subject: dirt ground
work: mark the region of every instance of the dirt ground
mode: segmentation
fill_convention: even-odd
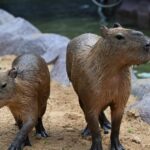
[[[26,147],[25,150],[89,150],[91,143],[91,139],[83,139],[80,134],[82,129],[85,125],[84,117],[78,103],[77,97],[72,87],[64,87],[58,84],[53,81],[51,84],[51,93],[48,102],[47,110],[44,116],[44,124],[47,131],[49,135],[49,137],[45,139],[36,139],[34,128],[30,135],[30,139],[33,147]],[[150,150],[150,126],[142,121],[139,117],[138,113],[134,110],[126,111],[123,120],[121,128],[120,138],[123,145],[125,146],[126,150]],[[16,135],[18,131],[17,127],[15,126],[15,122],[8,108],[5,107],[0,109],[0,150],[6,150]],[[6,56],[4,57],[0,57],[0,69],[3,70],[10,68],[12,60],[15,58],[11,56]],[[104,150],[108,150],[110,141],[109,138],[110,134],[104,135],[102,130],[103,146]],[[130,97],[128,105],[133,104],[135,100],[133,97]],[[109,116],[109,110],[107,110],[108,118]]]

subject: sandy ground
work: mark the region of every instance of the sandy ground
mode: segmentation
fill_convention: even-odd
[[[91,139],[83,139],[80,134],[82,129],[85,125],[84,117],[78,103],[77,97],[72,87],[64,87],[58,84],[53,81],[51,84],[51,93],[48,102],[47,110],[44,116],[44,124],[47,131],[49,135],[49,137],[45,139],[37,139],[35,135],[35,130],[31,131],[30,138],[33,147],[26,147],[25,150],[89,150],[91,143]],[[130,111],[126,111],[123,120],[121,128],[120,138],[123,145],[125,146],[126,150],[150,150],[150,126],[142,121],[140,119],[138,113],[134,110]],[[7,107],[5,107],[0,109],[0,150],[6,150],[14,138],[18,130],[14,124],[15,122],[10,112]],[[12,61],[14,57],[10,56],[0,57],[0,66],[1,70],[5,70],[9,68]],[[109,138],[110,134],[104,135],[102,130],[103,146],[104,150],[108,150],[110,141]],[[135,102],[134,97],[130,97],[128,105]],[[109,118],[109,109],[107,112]]]

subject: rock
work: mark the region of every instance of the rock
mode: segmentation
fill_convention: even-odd
[[[17,55],[23,54],[29,52],[41,55],[45,60],[48,63],[52,63],[54,64],[52,70],[51,75],[53,79],[61,83],[62,84],[67,85],[69,84],[69,80],[67,76],[66,69],[66,49],[67,45],[70,40],[66,37],[56,34],[43,34],[35,27],[29,22],[26,20],[22,18],[18,17],[16,18],[12,15],[3,10],[0,9],[0,54],[1,56],[10,54]]]
[[[33,34],[41,33],[38,29],[31,24],[31,23],[24,19],[19,17],[16,18],[4,24],[0,25],[0,34],[3,33],[17,35],[22,37],[23,36]]]
[[[34,34],[41,34],[39,30],[37,29],[31,24],[27,21],[22,18],[16,18],[11,21],[2,25],[0,25],[0,55],[6,55],[10,54],[19,55],[23,53],[28,52],[36,51],[36,49],[32,48],[32,50],[31,51],[31,47],[33,47],[31,44],[29,49],[24,49],[23,46],[28,41],[28,37],[32,36]],[[34,48],[37,44],[34,43]],[[38,52],[37,52],[37,53],[41,54]],[[41,48],[40,51],[41,53]],[[43,52],[44,54],[44,51]]]
[[[143,120],[150,124],[150,78],[144,79],[137,79],[134,74],[132,70],[132,93],[135,97],[136,95],[137,100],[135,104],[131,106],[131,109],[135,108],[136,109],[139,111],[140,116],[142,119]]]
[[[135,109],[131,108],[133,109],[128,109],[126,113],[127,117],[135,119],[137,119],[140,115],[137,109]]]
[[[141,143],[141,139],[137,136],[133,136],[132,138],[132,142],[139,144]]]
[[[137,97],[138,100],[142,100],[144,95],[148,93],[150,93],[150,79],[149,78],[147,79],[138,79],[133,81],[132,84],[132,94]]]
[[[0,9],[0,25],[7,23],[13,20],[14,19],[16,18],[11,14],[7,12],[2,9]]]
[[[23,54],[26,53],[34,53],[40,55],[44,58],[47,63],[51,63],[54,64],[51,73],[51,78],[55,80],[62,84],[67,85],[69,84],[69,80],[67,76],[66,67],[66,52],[67,46],[70,40],[69,38],[56,34],[45,34],[41,33],[38,29],[25,19],[19,17],[15,18],[15,16],[13,19],[8,22],[5,23],[0,25],[0,54],[1,56],[10,54],[17,55]]]
[[[46,36],[45,34],[45,39],[47,36],[48,41],[47,41],[48,43],[47,44],[49,45],[49,49],[47,49],[46,53],[43,55],[41,56],[47,61],[45,62],[50,63],[54,61],[55,59],[55,62],[51,72],[51,77],[55,80],[63,84],[64,85],[69,85],[70,81],[69,81],[66,69],[66,54],[67,46],[70,40],[66,37],[55,34],[47,34]],[[51,45],[49,44],[50,42],[51,44]]]
[[[137,102],[137,103],[134,107],[138,109],[141,117],[142,119],[143,120],[148,123],[150,124],[150,91],[149,93],[145,93],[145,94],[139,102]]]

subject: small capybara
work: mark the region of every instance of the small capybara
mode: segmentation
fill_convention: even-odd
[[[85,115],[85,118],[87,122],[87,126],[90,130],[92,135],[92,143],[91,150],[102,150],[102,143],[99,126],[99,122],[102,123],[100,118],[106,119],[103,112],[109,105],[111,110],[111,124],[112,128],[111,135],[111,150],[123,150],[125,149],[122,145],[119,140],[119,134],[120,126],[125,107],[130,94],[131,85],[130,84],[130,72],[129,68],[131,65],[140,64],[144,63],[150,60],[150,43],[147,39],[142,32],[134,30],[121,27],[119,24],[115,24],[113,28],[101,27],[101,36],[94,35],[89,33],[81,35],[75,38],[68,44],[67,51],[67,70],[70,81],[71,81],[75,91],[77,93],[80,105]]]
[[[19,129],[19,131],[16,137],[12,143],[9,147],[9,150],[21,150],[24,146],[28,145],[29,146],[31,145],[28,136],[28,134],[33,128],[35,125],[36,133],[37,135],[41,137],[46,137],[48,136],[43,126],[42,119],[43,116],[46,110],[47,102],[50,92],[50,76],[49,72],[48,67],[44,59],[39,56],[32,54],[26,54],[19,56],[13,61],[12,65],[12,69],[6,72],[1,72],[0,75],[0,108],[4,106],[7,106],[10,110],[14,117],[17,125]]]

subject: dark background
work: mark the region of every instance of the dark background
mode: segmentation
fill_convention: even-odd
[[[97,7],[93,4],[91,0],[0,0],[0,7],[8,11],[17,16],[20,16],[28,18],[31,17],[36,17],[36,18],[40,17],[44,17],[51,16],[53,19],[53,17],[70,16],[70,17],[75,16],[82,16],[91,15],[98,16],[97,13]]]

